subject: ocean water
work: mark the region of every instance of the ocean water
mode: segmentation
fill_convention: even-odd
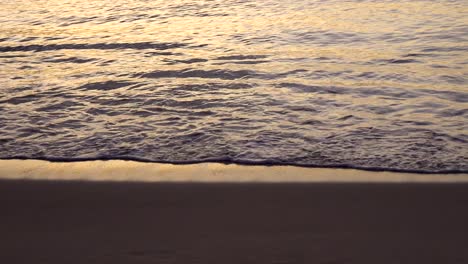
[[[292,1],[270,0],[175,0],[171,1],[159,0],[56,0],[14,1],[0,0],[0,159],[26,158],[58,160],[127,159],[181,163],[216,161],[255,164],[288,164],[305,166],[346,167],[425,172],[468,172],[468,0],[348,0],[304,0]]]

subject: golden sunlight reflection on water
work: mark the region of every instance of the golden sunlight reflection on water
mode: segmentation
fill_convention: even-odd
[[[249,162],[306,165],[343,166],[435,172],[468,171],[468,130],[466,105],[468,96],[467,0],[415,1],[400,0],[378,1],[318,1],[242,0],[208,1],[177,0],[173,1],[111,0],[97,1],[22,0],[0,2],[0,111],[0,158],[83,159],[97,158],[132,159],[168,162],[207,161]]]

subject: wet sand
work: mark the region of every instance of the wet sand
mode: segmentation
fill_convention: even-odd
[[[281,264],[298,263],[355,263],[364,264],[409,263],[468,263],[468,188],[468,184],[412,183],[227,183],[174,183],[20,180],[0,180],[0,263],[7,263],[198,263],[229,264],[250,263],[254,264],[269,263]]]
[[[9,160],[0,160],[0,179],[66,180],[107,181],[169,182],[209,182],[241,183],[264,182],[268,183],[319,182],[337,182],[342,183],[346,182],[355,183],[359,182],[370,183],[455,183],[468,182],[468,173],[443,174],[428,174],[381,171],[369,171],[353,169],[325,168],[311,168],[292,166],[249,166],[233,164],[209,163],[188,164],[182,165],[163,163],[143,162],[123,160],[112,160],[104,161],[100,160],[67,162],[53,162],[41,160],[24,160],[13,159]]]

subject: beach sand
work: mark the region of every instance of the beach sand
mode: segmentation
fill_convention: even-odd
[[[273,183],[324,182],[355,183],[359,182],[374,183],[468,183],[468,173],[446,174],[429,174],[407,173],[384,171],[370,171],[351,169],[325,168],[311,168],[292,166],[248,166],[233,164],[209,163],[188,164],[182,165],[121,160],[114,160],[104,161],[100,160],[73,162],[54,162],[39,160],[23,160],[14,159],[10,160],[0,160],[0,179],[58,180],[114,181],[163,182],[204,182],[247,183],[258,182]]]
[[[317,263],[326,264],[357,263],[362,264],[468,263],[468,184],[464,183],[410,182],[388,183],[275,182],[265,183],[246,182],[230,183],[151,182],[2,179],[0,183],[0,263],[73,263],[114,263],[145,263],[270,264]]]

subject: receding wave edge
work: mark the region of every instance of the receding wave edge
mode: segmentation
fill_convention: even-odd
[[[449,169],[439,170],[405,169],[385,167],[358,166],[351,164],[309,164],[289,162],[282,162],[267,160],[258,160],[260,161],[253,160],[212,158],[195,160],[174,161],[170,160],[153,160],[139,157],[129,156],[107,156],[85,157],[68,158],[62,157],[37,157],[15,156],[3,157],[0,160],[37,160],[53,162],[72,162],[95,161],[110,161],[115,160],[132,161],[148,163],[154,163],[180,165],[210,163],[219,163],[227,165],[231,164],[251,166],[290,166],[308,168],[325,168],[348,169],[354,169],[367,171],[384,172],[414,173],[421,174],[464,174],[468,173],[468,170]]]

